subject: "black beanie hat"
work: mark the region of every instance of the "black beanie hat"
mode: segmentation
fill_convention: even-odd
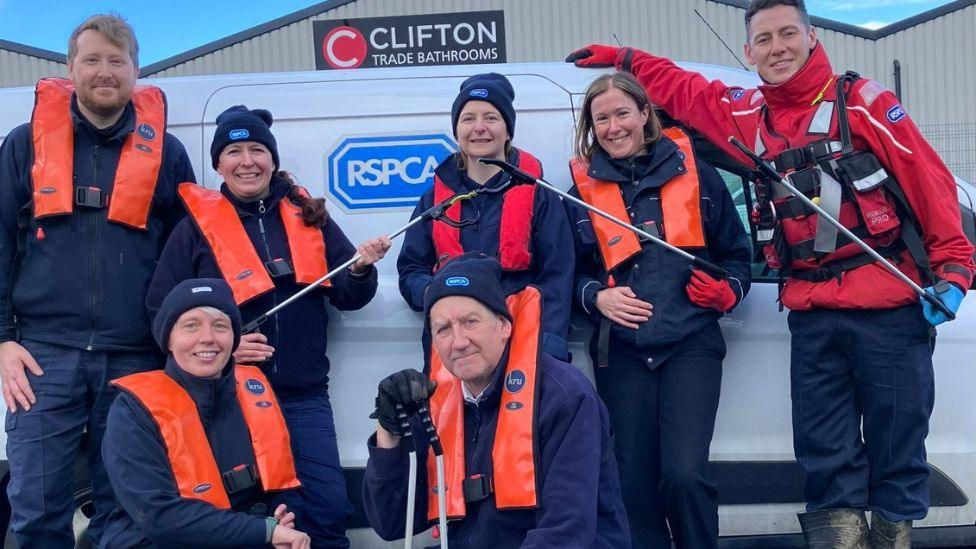
[[[498,260],[487,256],[480,252],[468,252],[449,261],[439,270],[427,288],[424,299],[425,317],[429,324],[429,316],[432,306],[442,298],[450,296],[467,296],[480,302],[492,311],[505,317],[511,321],[512,317],[506,303],[506,296],[501,284],[502,267]]]
[[[227,109],[217,116],[216,121],[217,126],[210,151],[213,168],[217,167],[221,152],[230,144],[241,141],[255,141],[264,145],[269,149],[276,170],[280,168],[280,162],[275,138],[269,129],[273,123],[273,117],[269,110],[261,109],[248,110],[245,105],[236,105]]]
[[[169,292],[163,301],[158,311],[153,324],[153,334],[162,351],[168,351],[169,336],[179,317],[185,312],[194,308],[208,306],[213,307],[227,314],[231,321],[234,338],[232,350],[236,349],[241,337],[241,319],[239,310],[229,285],[222,279],[201,278],[186,280],[180,283]]]
[[[462,109],[468,101],[477,100],[489,102],[497,108],[506,124],[509,136],[513,139],[516,116],[513,104],[515,92],[507,77],[497,73],[485,73],[472,76],[462,82],[459,93],[452,106],[452,130],[456,138],[458,120]]]

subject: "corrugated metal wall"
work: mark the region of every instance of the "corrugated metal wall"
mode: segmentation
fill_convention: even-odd
[[[35,84],[39,78],[51,76],[65,76],[67,71],[65,64],[0,48],[0,87],[6,87],[27,86]]]
[[[614,43],[614,34],[621,42],[681,60],[730,65],[738,63],[693,11],[698,10],[741,60],[744,35],[741,8],[703,0],[495,0],[360,0],[158,72],[152,76],[173,76],[221,73],[303,70],[314,70],[311,20],[420,14],[424,13],[500,9],[505,11],[509,61],[561,60],[570,50],[589,42]],[[898,58],[902,65],[903,100],[915,119],[925,123],[946,123],[953,119],[976,121],[976,56],[967,51],[952,51],[965,44],[972,44],[971,28],[976,27],[976,5],[876,41],[821,28],[819,33],[838,71],[852,69],[893,88],[892,61]]]

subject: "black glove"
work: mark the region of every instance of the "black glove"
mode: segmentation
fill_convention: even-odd
[[[433,394],[437,384],[423,373],[414,369],[406,369],[395,373],[385,378],[379,383],[378,392],[375,403],[377,409],[370,415],[370,419],[377,419],[382,427],[391,434],[397,436],[403,436],[404,432],[402,424],[405,420],[417,413],[420,404],[425,401]],[[400,419],[401,413],[405,414],[406,418]]]

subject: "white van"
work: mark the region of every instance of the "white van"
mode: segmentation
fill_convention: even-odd
[[[146,80],[165,89],[169,104],[169,129],[185,144],[201,184],[215,188],[221,182],[210,166],[209,151],[217,114],[236,103],[271,110],[283,168],[291,172],[316,196],[326,195],[331,214],[354,243],[389,232],[406,223],[417,197],[432,183],[433,165],[456,148],[450,126],[450,108],[461,81],[472,74],[491,71],[503,73],[513,82],[519,122],[514,141],[542,160],[548,181],[564,189],[571,185],[568,169],[575,115],[586,87],[599,72],[561,63],[540,63],[167,78]],[[802,509],[802,475],[793,457],[790,414],[789,341],[785,312],[777,311],[777,282],[756,262],[752,290],[743,303],[720,321],[728,346],[719,411],[711,450],[712,474],[720,488],[720,526],[723,547],[776,547],[803,546],[795,514]],[[368,416],[373,408],[377,382],[390,373],[407,366],[421,367],[421,314],[411,311],[399,295],[395,259],[400,246],[397,240],[388,258],[379,264],[380,282],[376,298],[360,312],[334,312],[329,335],[329,353],[333,365],[330,390],[343,465],[357,514],[350,534],[354,547],[388,547],[371,533],[362,512],[360,485],[367,456],[365,441],[375,428]],[[940,326],[936,353],[936,403],[927,444],[931,466],[931,511],[913,535],[917,546],[976,544],[976,312],[976,296],[965,298],[956,321]],[[33,100],[32,88],[0,90],[0,136],[29,119]],[[751,199],[743,184],[744,167],[732,164],[704,143],[702,153],[723,172],[744,223]],[[683,66],[730,84],[753,86],[759,81],[753,73],[721,67],[689,64]],[[575,365],[587,372],[591,368],[583,344],[589,338],[585,323],[574,320],[570,343]],[[976,189],[960,180],[960,202],[971,208]],[[0,446],[0,453],[6,474],[6,453]],[[79,503],[86,492],[80,483]]]

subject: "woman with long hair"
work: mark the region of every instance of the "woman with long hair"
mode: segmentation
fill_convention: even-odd
[[[603,74],[589,86],[582,105],[575,139],[576,157],[571,163],[573,195],[642,229],[724,268],[732,276],[720,280],[702,271],[690,269],[687,260],[569,202],[565,202],[575,233],[577,258],[574,295],[578,309],[596,325],[590,348],[598,391],[609,409],[626,507],[635,548],[669,548],[672,536],[678,548],[715,548],[718,536],[717,489],[707,478],[706,468],[718,402],[725,345],[717,320],[744,298],[750,283],[750,245],[728,190],[717,170],[695,155],[690,138],[678,128],[663,129],[640,84],[628,73]]]

